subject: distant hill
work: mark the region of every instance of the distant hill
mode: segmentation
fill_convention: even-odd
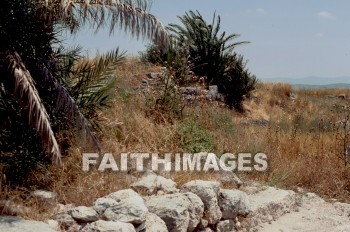
[[[334,83],[336,84],[320,85],[316,85],[298,84],[292,84],[292,86],[296,89],[324,89],[350,89],[350,84],[344,83]]]
[[[341,88],[350,89],[350,76],[334,77],[325,77],[309,76],[311,77],[299,78],[288,78],[282,77],[265,79],[262,81],[267,82],[283,82],[292,84],[295,88],[315,89],[316,88]]]

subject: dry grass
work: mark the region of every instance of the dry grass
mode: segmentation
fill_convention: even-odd
[[[123,152],[156,152],[160,153],[171,152],[185,152],[178,129],[187,126],[186,122],[195,122],[196,133],[207,138],[201,145],[210,147],[212,141],[215,154],[246,152],[256,153],[261,152],[268,154],[269,167],[267,172],[237,173],[244,180],[252,179],[287,188],[302,187],[327,197],[348,201],[350,196],[350,168],[344,164],[343,153],[344,143],[349,144],[347,131],[337,127],[337,121],[346,119],[349,114],[344,109],[348,103],[347,99],[329,98],[328,95],[350,94],[350,90],[293,90],[290,85],[281,83],[273,84],[259,83],[258,88],[244,104],[246,114],[240,114],[216,104],[202,104],[185,108],[183,120],[177,119],[172,123],[155,123],[154,118],[146,116],[147,107],[145,95],[137,93],[136,89],[149,72],[159,71],[160,67],[142,64],[138,59],[134,58],[128,60],[117,69],[118,86],[115,91],[112,107],[102,112],[103,124],[103,132],[99,135],[105,152],[113,153],[116,157]],[[95,170],[86,173],[81,170],[81,152],[90,152],[87,148],[73,147],[63,161],[64,167],[53,166],[41,172],[32,173],[32,182],[41,183],[41,187],[58,193],[60,203],[82,205],[91,205],[94,200],[119,189],[127,188],[131,182],[124,173],[114,172],[101,173]],[[37,212],[26,217],[43,219],[41,215],[50,215],[50,211],[27,199],[28,188],[1,193],[3,198],[26,201],[28,205],[34,205]],[[215,175],[195,172],[170,174],[166,175],[174,180],[180,185],[192,179],[215,179]],[[266,125],[250,123],[243,123],[249,120],[270,122]],[[209,133],[210,138],[205,137]]]
[[[343,157],[344,153],[344,143],[349,144],[348,135],[350,131],[340,127],[336,122],[347,119],[349,111],[344,110],[348,105],[348,99],[328,98],[329,95],[336,96],[340,94],[348,94],[350,90],[300,90],[292,91],[288,85],[274,84],[262,84],[255,95],[261,101],[257,104],[253,104],[255,109],[265,109],[265,112],[269,112],[270,124],[268,128],[255,128],[255,131],[259,130],[260,134],[256,141],[269,157],[269,171],[268,175],[254,175],[254,178],[267,181],[279,186],[288,187],[292,187],[299,186],[316,192],[324,196],[329,197],[340,198],[344,200],[349,200],[350,187],[349,183],[350,173],[349,167],[345,165]],[[280,99],[293,92],[295,99]],[[271,105],[271,98],[273,102],[285,102],[282,104],[277,104]],[[276,85],[282,89],[279,91]],[[252,105],[251,101],[246,103]]]

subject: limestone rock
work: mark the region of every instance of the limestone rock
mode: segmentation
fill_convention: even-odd
[[[164,178],[164,177],[153,174],[147,174],[139,179],[139,180],[131,185],[131,187],[137,191],[139,193],[144,193],[149,195],[157,193],[158,191],[162,191],[164,193],[174,193],[179,191],[176,188],[176,183],[173,181],[169,179]]]
[[[155,214],[151,213],[148,213],[146,217],[145,227],[145,231],[148,232],[168,232],[168,230],[164,221],[159,217]]]
[[[57,199],[57,193],[52,192],[48,191],[41,190],[37,190],[31,193],[32,196],[37,198],[38,199],[45,201],[50,201],[51,203],[51,201],[55,202]]]
[[[249,222],[252,226],[263,223],[272,221],[291,211],[295,207],[296,203],[295,199],[296,195],[294,191],[288,190],[277,189],[272,187],[268,187],[267,189],[259,192],[255,194],[250,195],[249,198],[251,210],[251,214],[248,216]]]
[[[176,193],[174,194],[169,194],[156,196],[152,196],[146,203],[149,211],[159,216],[165,223],[169,231],[178,232],[194,231],[201,219],[203,215],[204,209],[204,205],[199,197],[192,193]]]
[[[111,221],[118,221],[130,223],[135,224],[141,224],[145,222],[148,211],[147,207],[145,206],[144,201],[134,190],[130,189],[124,189],[126,190],[121,190],[111,194],[106,197],[113,199],[116,203],[106,209],[103,214],[104,218]]]
[[[207,181],[197,180],[195,181],[191,181],[185,184],[181,187],[181,192],[191,192],[197,195],[203,201],[204,205],[204,209],[206,210],[208,218],[204,218],[208,220],[209,224],[215,224],[221,219],[222,215],[220,208],[218,204],[218,198],[217,200],[219,190],[220,188],[220,183],[215,181]]]
[[[52,219],[58,222],[60,228],[65,229],[65,230],[69,228],[75,226],[73,225],[77,225],[76,221],[74,219],[70,214],[66,213],[61,213],[52,217]]]
[[[54,230],[59,231],[60,229],[60,224],[56,221],[51,219],[46,222],[50,227],[51,228]]]
[[[218,203],[222,212],[222,218],[225,219],[234,219],[238,216],[246,216],[251,212],[248,197],[244,192],[237,190],[232,189],[234,190],[221,189],[219,192],[218,201]]]

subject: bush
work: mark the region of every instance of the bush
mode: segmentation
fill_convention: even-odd
[[[168,60],[168,54],[172,52],[172,51],[169,50],[168,52],[163,51],[159,46],[155,45],[156,44],[146,45],[146,50],[145,52],[141,52],[140,55],[141,60],[145,62],[150,62],[150,63],[163,66],[166,65],[166,64]]]
[[[182,86],[188,83],[191,71],[191,64],[189,52],[187,47],[179,46],[174,40],[170,46],[169,50],[165,52],[164,50],[155,45],[149,45],[145,52],[141,53],[141,60],[144,61],[149,62],[153,64],[160,65],[166,67],[170,72],[176,84]]]
[[[243,111],[242,103],[245,97],[249,97],[250,94],[255,88],[257,81],[256,77],[249,72],[246,68],[246,64],[243,60],[243,56],[238,55],[234,54],[231,59],[225,72],[223,78],[218,80],[218,85],[219,91],[225,95],[225,99],[226,103],[229,107],[234,108],[239,111]]]
[[[179,141],[180,146],[184,152],[192,153],[203,152],[213,152],[214,150],[214,142],[209,131],[204,128],[196,121],[192,120],[188,120],[181,123],[178,127],[176,132],[176,136]]]

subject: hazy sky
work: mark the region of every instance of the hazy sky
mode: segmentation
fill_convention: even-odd
[[[350,76],[350,0],[344,0],[252,0],[246,1],[240,0],[220,0],[216,1],[210,0],[154,0],[151,11],[163,24],[178,23],[177,15],[182,15],[189,10],[198,10],[210,23],[215,10],[221,17],[222,30],[230,34],[234,33],[242,35],[236,41],[250,41],[251,43],[237,48],[237,52],[243,54],[248,61],[249,70],[260,79],[279,77],[291,77],[296,78],[310,76],[334,77],[339,76]],[[109,37],[107,30],[102,30],[95,36],[92,31],[83,30],[73,38],[66,40],[66,45],[80,44],[90,55],[94,55],[97,50],[101,53],[110,50],[119,46],[122,50],[126,50],[131,54],[137,54],[145,48],[146,41],[138,41],[122,32],[117,32],[114,36]]]

